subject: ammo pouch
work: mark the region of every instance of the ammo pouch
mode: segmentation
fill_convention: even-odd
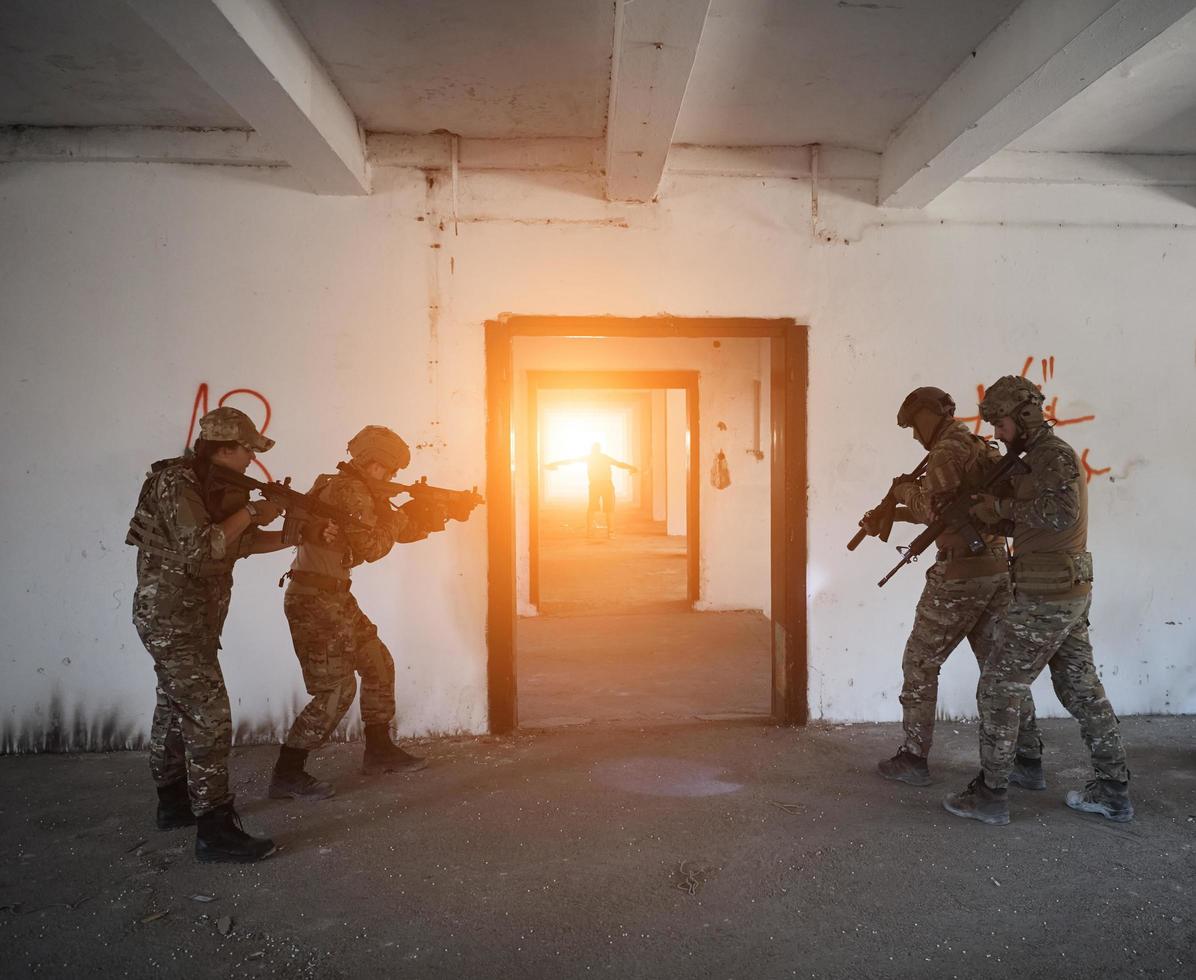
[[[167,541],[153,531],[145,529],[135,518],[130,526],[125,543],[159,560],[160,564],[169,562],[181,567],[187,576],[204,578],[230,574],[236,559],[212,559],[201,561],[188,561],[179,553],[171,549]]]
[[[943,564],[943,575],[948,580],[963,580],[1009,574],[1009,560],[1003,544],[994,547],[990,547],[978,554],[974,554],[966,547],[940,548],[936,555],[936,561]]]
[[[1012,565],[1012,576],[1015,589],[1022,594],[1059,598],[1081,595],[1089,591],[1093,576],[1092,555],[1086,552],[1072,554],[1058,553],[1034,553],[1019,557],[1015,555]]]

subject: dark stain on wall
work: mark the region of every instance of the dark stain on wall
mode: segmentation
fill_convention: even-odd
[[[139,722],[129,717],[119,707],[89,713],[80,704],[68,710],[59,692],[55,691],[43,710],[35,708],[19,720],[10,714],[0,720],[0,755],[14,754],[103,752],[127,750],[146,750],[148,746],[148,731],[142,731]],[[296,692],[282,721],[240,719],[233,734],[233,745],[277,744],[306,702]],[[351,724],[346,720],[340,724],[328,741],[347,742],[359,740],[363,735],[360,721],[356,720]]]
[[[91,752],[146,748],[148,740],[137,724],[116,707],[105,709],[88,714],[80,704],[71,709],[65,707],[60,691],[54,690],[44,711],[35,711],[19,722],[9,715],[0,722],[0,754],[43,752]]]

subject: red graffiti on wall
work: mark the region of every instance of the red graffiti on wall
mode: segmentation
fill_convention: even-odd
[[[232,396],[245,395],[258,400],[264,410],[264,417],[258,429],[262,436],[266,435],[272,416],[271,406],[266,396],[256,390],[247,388],[236,388],[225,392],[216,403],[216,407],[222,407]],[[199,384],[194,398],[185,446],[192,446],[197,420],[209,411],[209,385],[205,382]],[[260,461],[255,459],[254,464],[264,475],[267,481],[272,481],[272,477],[268,470]]]
[[[1068,418],[1060,418],[1057,412],[1059,396],[1055,395],[1043,405],[1044,416],[1058,426],[1081,424],[1095,420],[1095,413]],[[1110,472],[1111,467],[1098,468],[1091,465],[1088,460],[1090,449],[1085,447],[1080,454],[1080,461],[1086,475],[1086,482],[1091,483],[1093,477]],[[1039,358],[1042,378],[1042,384],[1036,383],[1040,390],[1054,378],[1055,368],[1055,356]],[[979,436],[983,420],[978,412],[975,416],[961,417],[957,420],[973,425],[973,432]],[[1027,356],[1019,376],[1028,378],[1036,360],[1035,356]],[[983,400],[986,389],[983,384],[977,384],[977,404]]]

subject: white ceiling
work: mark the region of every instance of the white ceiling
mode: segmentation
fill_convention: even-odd
[[[246,124],[160,37],[120,0],[0,0],[0,125],[57,126],[127,125],[208,128],[246,128]]]
[[[1021,137],[1010,148],[1022,150],[1160,154],[1196,154],[1196,13],[1186,16]]]
[[[675,134],[675,142],[711,145],[802,145],[817,143],[880,151],[894,131],[951,73],[975,46],[1017,6],[1018,0],[895,0],[888,2],[855,2],[844,0],[713,0]]]
[[[417,133],[445,130],[467,137],[602,137],[606,127],[614,20],[614,0],[281,0],[366,130]],[[719,145],[838,145],[876,151],[1017,4],[1012,0],[713,0],[675,132],[674,142]],[[151,126],[246,129],[246,122],[120,0],[1,0],[0,5],[0,126]],[[1196,14],[1181,21],[1018,140],[1014,149],[1196,154]]]
[[[282,0],[364,127],[372,131],[425,133],[440,129],[474,138],[580,137],[601,138],[605,132],[615,9],[610,0],[339,0]]]

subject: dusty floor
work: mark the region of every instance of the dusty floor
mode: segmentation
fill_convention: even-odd
[[[1191,977],[1196,975],[1196,718],[1125,718],[1139,819],[1123,826],[1067,810],[1060,795],[1085,779],[1084,756],[1073,721],[1047,720],[1049,791],[1014,791],[1012,825],[996,829],[950,817],[938,802],[975,772],[975,726],[941,722],[933,786],[917,790],[880,780],[873,768],[899,741],[895,724],[789,730],[748,722],[598,723],[502,738],[448,739],[424,745],[433,764],[421,774],[368,782],[356,772],[360,745],[338,745],[322,751],[313,768],[341,788],[335,800],[309,806],[263,800],[271,748],[236,750],[233,776],[247,823],[274,834],[285,848],[263,864],[245,867],[196,865],[190,832],[152,830],[152,797],[143,754],[0,757],[0,943],[4,976],[614,977]]]
[[[587,537],[583,513],[546,511],[541,516],[540,577],[540,613],[547,615],[565,616],[615,612],[662,612],[687,610],[686,537],[665,535],[663,524],[630,520],[617,526],[616,533],[608,539],[602,529]]]
[[[620,720],[653,721],[710,714],[769,714],[771,710],[770,622],[759,612],[702,613],[671,612],[573,617],[539,617],[519,620],[517,631],[519,718],[527,726],[571,720]]]

